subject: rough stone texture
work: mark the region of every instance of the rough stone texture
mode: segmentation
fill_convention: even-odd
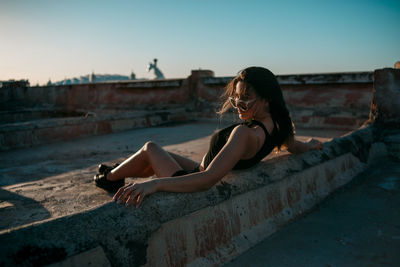
[[[382,157],[370,165],[347,184],[332,194],[310,211],[306,213],[299,218],[283,227],[278,231],[227,264],[223,267],[237,267],[250,266],[254,267],[275,266],[400,266],[400,256],[399,252],[400,244],[400,164],[387,157]]]
[[[131,131],[104,136],[92,137],[84,140],[72,141],[10,152],[4,152],[0,154],[3,159],[0,165],[0,200],[0,218],[0,231],[40,221],[74,214],[95,208],[110,201],[110,196],[105,192],[94,187],[92,181],[92,177],[99,162],[107,162],[111,165],[124,159],[139,149],[146,141],[151,140],[163,146],[168,151],[182,155],[199,162],[206,152],[209,143],[210,133],[215,130],[217,123],[207,122],[200,122],[175,126],[150,128]],[[303,134],[314,137],[322,141],[328,141],[332,138],[321,137],[327,133],[330,137],[343,135],[342,133],[301,130],[297,138],[304,141],[309,137],[300,135]],[[271,159],[287,153],[282,152],[278,154],[273,153],[266,158]]]
[[[2,88],[0,92],[0,150],[5,150],[79,138],[92,135],[105,134],[140,127],[157,125],[161,123],[194,119],[201,117],[215,117],[215,112],[219,106],[224,85],[233,77],[215,77],[211,70],[196,70],[186,79],[147,81],[134,81],[35,87]],[[353,130],[358,128],[367,120],[372,91],[371,73],[337,73],[333,74],[285,75],[278,77],[290,111],[295,124],[300,127],[326,129]]]
[[[100,136],[96,136],[84,139],[51,144],[43,146],[4,152],[0,152],[0,184],[1,188],[0,193],[0,230],[3,230],[45,220],[74,214],[95,208],[110,201],[110,196],[104,191],[95,187],[92,180],[97,166],[100,162],[105,162],[111,165],[121,161],[137,151],[146,142],[150,140],[162,146],[167,150],[187,157],[199,162],[207,150],[210,135],[216,128],[220,127],[217,121],[205,121],[140,129]]]
[[[127,111],[123,112],[119,111],[94,111],[78,117],[70,117],[51,119],[45,119],[12,123],[0,125],[0,151],[37,145],[70,140],[96,135],[105,134],[138,128],[155,126],[172,122],[176,123],[191,120],[193,117],[186,113],[187,109],[182,108],[154,111]]]
[[[78,213],[0,231],[0,257],[5,265],[12,265],[18,260],[26,259],[21,264],[31,265],[34,260],[46,264],[61,260],[99,246],[103,248],[108,260],[114,265],[124,265],[135,266],[145,264],[147,260],[146,255],[149,248],[149,239],[163,224],[201,210],[208,213],[212,211],[215,206],[234,199],[243,194],[251,195],[256,190],[274,185],[281,182],[285,185],[279,187],[285,195],[285,202],[293,209],[287,219],[294,217],[298,210],[306,209],[307,205],[296,206],[315,190],[319,190],[312,181],[299,184],[294,177],[303,177],[308,180],[319,175],[308,175],[302,176],[301,173],[310,169],[321,170],[318,166],[326,166],[325,162],[337,161],[340,167],[330,168],[324,171],[327,181],[337,182],[335,177],[339,177],[347,171],[354,171],[366,164],[369,157],[369,150],[377,135],[374,127],[367,127],[344,137],[335,139],[325,145],[322,151],[315,151],[296,156],[282,156],[278,158],[263,162],[254,168],[244,171],[236,171],[226,176],[222,182],[208,191],[191,194],[158,193],[147,198],[146,204],[141,209],[127,208],[113,203],[109,203]],[[197,254],[205,256],[213,251],[205,242],[198,243],[202,252]],[[230,238],[216,228],[214,234],[216,239],[225,242]],[[329,193],[334,187],[328,187],[317,199]],[[277,212],[282,209],[278,203],[270,207]],[[254,217],[254,228],[263,221]],[[344,158],[350,159],[349,163],[340,159]],[[173,243],[174,246],[183,246],[178,243]],[[274,190],[270,197],[274,198]],[[181,241],[177,236],[174,240]],[[187,262],[194,259],[189,257]],[[247,205],[244,201],[241,205]]]
[[[334,73],[300,74],[277,75],[278,82],[282,85],[289,84],[291,85],[296,84],[337,84],[344,83],[342,84],[365,83],[372,83],[373,79],[373,72],[348,72],[344,73]],[[219,77],[215,78],[210,76],[205,79],[204,83],[207,84],[221,85],[225,84],[230,81],[234,77]]]
[[[326,85],[314,84],[308,84],[304,85],[298,84],[289,85],[289,84],[282,85],[283,94],[295,124],[302,127],[313,128],[329,128],[353,130],[361,126],[368,120],[370,103],[372,98],[372,83],[368,84],[361,83],[347,84],[342,84],[337,84]]]
[[[384,136],[383,141],[386,145],[388,149],[388,151],[390,155],[398,160],[400,160],[400,129],[387,128],[389,129],[385,129],[383,135]]]
[[[225,262],[238,255],[274,232],[290,220],[312,207],[334,190],[348,181],[363,168],[358,159],[349,153],[335,159],[304,170],[271,183],[266,186],[260,186],[254,190],[230,197],[225,201],[180,218],[167,222],[150,238],[147,254],[148,266],[184,266],[188,264],[194,266],[215,266]],[[220,186],[219,194],[231,194],[232,187],[239,186],[228,178]],[[339,172],[335,172],[338,168],[343,169]],[[260,179],[260,175],[256,178]]]
[[[110,267],[111,265],[106,256],[102,248],[101,247],[97,247],[95,248],[84,252],[69,258],[61,262],[60,262],[46,266],[49,267],[80,267],[84,266],[105,267]]]
[[[135,109],[141,109],[155,104],[166,107],[173,106],[184,103],[188,100],[187,92],[181,88],[187,88],[187,81],[183,79],[175,79],[173,80],[147,81],[136,81],[116,82],[85,84],[81,84],[54,86],[11,88],[6,88],[0,91],[0,98],[1,110],[14,110],[22,107],[25,108],[44,107],[61,108],[66,111],[73,111],[79,109],[83,110],[114,109],[126,110]]]
[[[369,111],[371,103],[373,86],[372,79],[372,72],[361,72],[359,73],[343,73],[321,74],[297,75],[278,75],[277,78],[280,84],[289,110],[296,125],[309,128],[330,129],[355,130],[364,124],[369,118]],[[212,109],[208,108],[210,115],[219,107],[219,97],[225,84],[230,81],[233,77],[206,77],[197,85],[198,91],[198,102],[202,103],[201,107],[204,109],[205,103],[215,105]]]
[[[390,127],[399,128],[400,126],[400,69],[385,68],[383,69],[375,70],[374,92],[373,97],[373,101],[371,111],[371,119],[375,119],[375,123],[382,124],[386,127]]]
[[[191,194],[158,193],[148,197],[144,206],[140,209],[128,208],[106,201],[100,201],[86,209],[79,207],[73,213],[61,214],[56,217],[38,213],[32,216],[46,216],[45,220],[29,220],[5,229],[0,232],[0,265],[44,265],[64,260],[101,246],[108,261],[114,265],[135,266],[156,262],[174,265],[186,264],[201,265],[213,265],[224,262],[271,233],[287,222],[311,207],[339,186],[345,183],[377,157],[386,153],[386,144],[397,137],[388,137],[378,125],[364,127],[350,134],[325,143],[322,151],[314,151],[299,155],[283,155],[265,160],[255,167],[244,171],[234,171],[229,174],[218,184],[208,191]],[[20,194],[23,190],[11,194],[11,187],[2,187],[3,193],[15,203],[21,202],[23,206],[34,198],[28,196],[25,200]],[[53,191],[54,187],[49,179],[43,181],[42,190]],[[205,83],[195,90],[209,90]],[[159,252],[157,257],[152,257],[156,248]],[[7,202],[2,202],[3,208],[8,209]],[[188,225],[189,233],[185,232],[184,225]],[[61,186],[57,191],[69,190]],[[62,205],[63,198],[55,198]],[[77,180],[88,174],[83,172]],[[182,225],[177,232],[175,225]],[[226,224],[228,231],[223,231]],[[158,235],[159,242],[154,242]],[[44,208],[42,212],[50,212]]]

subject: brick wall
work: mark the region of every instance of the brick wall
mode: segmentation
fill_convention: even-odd
[[[233,77],[214,77],[214,73],[209,70],[193,70],[190,76],[185,79],[175,79],[94,83],[56,86],[0,88],[0,131],[2,144],[7,147],[9,137],[14,135],[12,131],[23,132],[28,136],[35,136],[35,132],[45,128],[60,127],[60,121],[55,121],[63,116],[75,119],[67,124],[78,128],[85,124],[85,130],[79,131],[85,136],[103,133],[98,131],[99,123],[110,125],[111,121],[124,127],[109,126],[110,132],[135,128],[138,124],[142,127],[153,126],[155,123],[136,123],[140,121],[148,121],[151,116],[154,122],[161,123],[194,119],[202,117],[215,117],[215,111],[219,108],[224,87]],[[277,76],[282,88],[287,104],[296,127],[307,128],[347,130],[353,130],[358,128],[369,119],[369,113],[373,87],[372,71],[353,73],[313,74],[301,75],[281,75]],[[38,137],[38,144],[52,141]],[[43,125],[43,119],[52,119]],[[56,140],[63,140],[68,137],[61,136]],[[93,126],[88,130],[89,121]]]

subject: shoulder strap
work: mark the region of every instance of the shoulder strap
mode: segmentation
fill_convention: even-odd
[[[266,135],[266,139],[269,135],[270,137],[270,135],[263,123],[260,123],[262,122],[256,120],[252,120],[250,124],[250,125],[255,124],[261,127],[264,131]],[[274,130],[276,127],[276,125],[274,121]]]

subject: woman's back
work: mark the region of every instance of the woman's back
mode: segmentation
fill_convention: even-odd
[[[233,169],[243,169],[248,168],[255,165],[260,161],[272,151],[276,145],[275,139],[276,131],[275,132],[276,126],[274,123],[274,129],[270,135],[264,125],[264,124],[256,120],[251,120],[253,121],[234,124],[230,126],[218,131],[214,133],[211,139],[209,149],[204,159],[204,168],[208,168],[207,167],[223,147],[227,142],[231,133],[236,126],[241,125],[245,125],[251,128],[256,125],[260,126],[263,130],[265,134],[265,139],[263,144],[256,154],[252,158],[244,160],[240,160]]]

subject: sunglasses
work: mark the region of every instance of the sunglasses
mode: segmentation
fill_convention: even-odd
[[[245,101],[241,100],[238,98],[229,97],[229,101],[233,108],[238,109],[240,109],[242,111],[246,111],[251,107],[249,106],[257,100],[256,98],[251,100]]]

